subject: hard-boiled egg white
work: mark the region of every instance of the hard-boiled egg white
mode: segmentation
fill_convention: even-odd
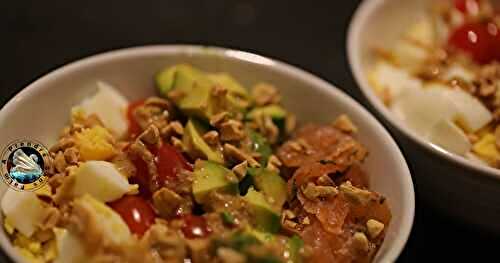
[[[79,206],[87,211],[94,218],[97,225],[92,226],[98,228],[103,235],[105,237],[111,242],[116,245],[125,243],[131,239],[131,233],[127,225],[120,215],[104,203],[87,194],[74,200],[75,206]]]
[[[44,208],[42,201],[38,199],[37,195],[33,192],[21,192],[10,189],[8,189],[4,195],[1,202],[1,207],[4,214],[10,225],[16,229],[26,237],[31,237],[38,227],[42,220]]]
[[[463,66],[458,64],[454,64],[450,66],[443,72],[443,76],[444,80],[450,80],[454,78],[459,78],[466,81],[466,82],[471,83],[474,79],[474,74],[471,70],[467,69]]]
[[[428,16],[423,16],[419,21],[410,27],[405,36],[405,38],[417,43],[427,46],[432,46],[435,42],[436,39],[434,27],[432,19]]]
[[[89,261],[89,257],[86,252],[81,240],[78,236],[71,232],[63,228],[55,228],[54,231],[56,237],[57,251],[57,257],[54,259],[54,263],[60,263],[73,262],[77,263]]]
[[[425,61],[429,54],[428,50],[426,48],[404,39],[397,42],[393,49],[392,54],[394,57],[397,64],[404,68],[409,70],[413,70],[419,68]]]
[[[448,120],[441,120],[432,128],[429,134],[429,140],[434,143],[440,146],[449,151],[457,154],[464,155],[470,151],[472,146],[465,133],[456,125],[452,121]]]
[[[374,69],[370,75],[370,80],[376,91],[380,92],[384,89],[388,90],[393,100],[397,98],[404,90],[409,89],[418,89],[422,88],[422,82],[418,79],[412,76],[406,71],[391,64],[387,62],[382,61],[377,63]]]
[[[441,93],[453,104],[456,111],[455,115],[451,116],[452,120],[459,122],[460,126],[468,132],[474,132],[485,126],[487,124],[492,120],[492,114],[478,99],[461,89],[451,88],[443,84],[436,83],[426,84],[424,89],[430,91]]]
[[[126,194],[137,190],[138,186],[129,184],[127,178],[123,176],[115,166],[114,164],[104,161],[87,161],[82,164],[76,169],[72,173],[70,176],[72,176],[74,181],[72,189],[72,192],[75,197],[87,194],[102,202],[108,202],[116,200]]]
[[[399,118],[403,120],[408,127],[414,130],[419,134],[427,138],[431,130],[439,121],[452,119],[458,112],[455,105],[450,101],[446,95],[445,90],[437,89],[414,89],[412,90],[407,90],[401,95],[399,99],[394,102],[391,109]]]
[[[94,224],[88,227],[97,228],[93,231],[99,233],[110,242],[107,244],[114,245],[119,245],[130,241],[132,236],[128,227],[121,217],[112,209],[102,202],[87,194],[79,198],[74,201],[74,206],[84,210],[85,212],[91,219],[90,222]],[[72,262],[89,262],[91,257],[85,250],[85,245],[83,242],[82,237],[78,235],[70,229],[55,229],[58,254],[54,261],[55,263]]]
[[[109,84],[99,81],[97,84],[98,90],[95,95],[83,101],[80,105],[86,114],[96,114],[103,123],[105,127],[112,131],[117,137],[122,137],[127,133],[128,125],[126,114],[126,110],[128,103],[127,99]]]

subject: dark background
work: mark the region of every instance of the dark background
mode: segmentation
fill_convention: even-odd
[[[22,88],[44,74],[67,63],[95,53],[136,45],[183,43],[223,46],[253,52],[281,60],[305,69],[333,83],[367,106],[351,75],[346,58],[345,37],[349,21],[359,2],[354,0],[330,1],[214,0],[116,1],[5,1],[0,1],[0,106]],[[417,199],[415,224],[409,241],[399,260],[403,262],[427,262],[441,260],[451,261],[449,257],[476,262],[488,259],[498,262],[499,237],[468,227],[442,215],[420,200],[417,187]],[[0,254],[0,261],[7,261],[6,257]]]

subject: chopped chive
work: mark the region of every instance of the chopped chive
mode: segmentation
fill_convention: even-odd
[[[234,216],[230,213],[226,211],[220,213],[221,218],[224,224],[229,225],[235,225],[235,220]]]

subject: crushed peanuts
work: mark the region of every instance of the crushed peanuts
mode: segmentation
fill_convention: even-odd
[[[347,115],[343,114],[337,118],[333,124],[335,128],[347,133],[356,133],[358,130],[356,126],[355,126]]]
[[[382,232],[384,228],[384,224],[374,219],[369,219],[366,224],[367,228],[367,231],[369,235],[372,239],[377,237]]]
[[[339,188],[342,193],[351,200],[358,203],[365,204],[369,202],[371,200],[372,194],[370,191],[358,188],[352,185],[350,181],[348,181],[342,184],[341,184]]]

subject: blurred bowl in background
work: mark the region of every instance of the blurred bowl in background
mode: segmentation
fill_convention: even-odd
[[[424,139],[411,130],[387,108],[374,91],[368,80],[368,72],[373,67],[376,60],[373,50],[375,46],[386,47],[392,47],[405,31],[422,17],[429,6],[434,1],[418,0],[371,0],[362,2],[352,19],[348,32],[347,46],[349,63],[354,76],[362,92],[369,102],[375,113],[389,128],[402,148],[412,169],[418,192],[426,202],[449,215],[467,223],[500,232],[500,170],[472,162],[461,156],[448,152]]]

